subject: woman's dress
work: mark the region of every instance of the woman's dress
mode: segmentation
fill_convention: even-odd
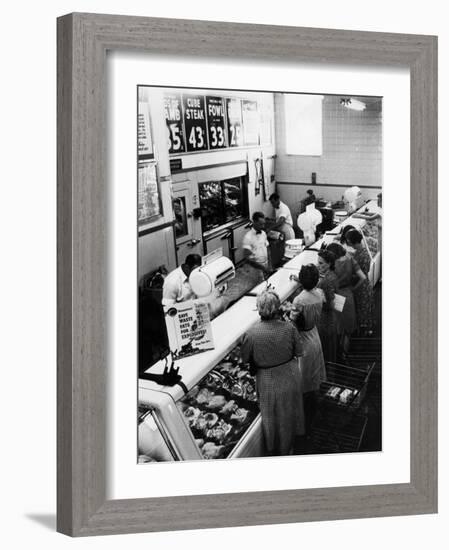
[[[333,308],[333,302],[338,284],[336,275],[333,271],[329,270],[326,274],[319,279],[318,286],[324,293],[324,302],[322,308],[322,312],[318,326],[318,330],[321,342],[324,360],[328,362],[336,362],[337,356],[337,323],[336,312]]]
[[[325,366],[322,346],[318,330],[322,312],[324,297],[323,291],[319,289],[314,289],[311,291],[303,290],[293,301],[293,314],[292,318],[296,317],[296,323],[303,348],[303,354],[301,358],[301,371],[303,382],[303,392],[305,393],[318,390],[322,381],[326,376]]]
[[[250,328],[242,338],[241,352],[243,361],[248,362],[257,368],[256,379],[257,391],[262,420],[262,425],[267,453],[274,455],[289,455],[293,450],[295,437],[305,434],[302,380],[300,371],[298,367],[298,359],[303,353],[303,347],[297,330],[291,322],[278,319],[271,320],[261,320]]]
[[[368,276],[371,261],[369,253],[364,246],[360,246],[354,253],[354,259],[360,267],[360,268],[366,276],[366,279],[353,291],[354,295],[357,318],[359,328],[363,331],[373,331],[373,291]]]
[[[335,273],[337,277],[338,286],[337,293],[341,295],[345,298],[345,303],[342,312],[337,312],[338,332],[341,334],[351,335],[357,328],[357,321],[354,297],[352,287],[357,271],[359,267],[356,260],[347,254],[335,261]]]

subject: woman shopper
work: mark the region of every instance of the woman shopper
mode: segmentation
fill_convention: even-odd
[[[322,347],[317,326],[320,322],[324,298],[323,290],[317,288],[319,277],[318,269],[314,264],[302,266],[298,278],[303,290],[293,301],[290,317],[297,327],[303,348],[303,355],[301,361],[301,371],[303,383],[303,392],[306,429],[306,435],[310,434],[312,424],[317,408],[317,394],[322,381],[326,379],[326,373]]]
[[[335,295],[337,291],[338,283],[337,277],[334,271],[335,263],[335,255],[327,250],[323,250],[318,253],[318,265],[319,277],[318,287],[324,292],[324,302],[322,308],[322,312],[318,328],[321,341],[324,358],[326,362],[336,362],[337,358],[337,323],[336,312],[333,307]]]
[[[361,233],[356,230],[352,230],[347,233],[346,237],[348,245],[352,247],[355,251],[353,257],[367,278],[354,290],[354,295],[357,318],[358,328],[361,335],[366,336],[372,335],[373,327],[373,291],[370,283],[368,279],[368,275],[371,263],[371,259],[368,251],[363,244],[363,238]]]
[[[280,299],[274,291],[264,291],[257,298],[256,304],[261,319],[247,331],[242,340],[241,352],[243,361],[249,363],[256,372],[256,383],[266,450],[268,455],[285,455],[292,454],[296,437],[304,435],[305,429],[302,388],[302,381],[298,361],[303,354],[303,349],[298,332],[292,323],[280,319]]]
[[[345,301],[342,312],[337,316],[339,333],[343,350],[346,351],[349,344],[349,337],[353,334],[357,327],[357,322],[355,304],[353,291],[359,287],[367,277],[365,275],[356,262],[339,243],[333,242],[328,245],[325,249],[335,254],[335,268],[334,268],[338,283],[338,288],[337,292],[345,298]]]

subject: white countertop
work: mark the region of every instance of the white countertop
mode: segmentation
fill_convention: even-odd
[[[234,305],[211,322],[212,332],[215,349],[187,357],[176,361],[175,365],[179,370],[183,382],[189,389],[195,386],[207,373],[214,366],[232,350],[243,333],[251,327],[259,318],[256,306],[256,298],[251,296],[244,296]],[[162,386],[153,381],[139,379],[139,387],[169,393],[175,401],[183,397],[184,393],[180,386]],[[153,365],[146,371],[155,374],[161,374],[165,366],[165,360],[161,360]]]
[[[252,296],[256,296],[261,292],[267,289],[268,286],[278,294],[281,301],[282,302],[298,288],[298,283],[289,279],[293,273],[292,270],[284,269],[283,267],[278,269],[274,274],[270,276],[268,280],[261,283],[254,288],[248,293]]]

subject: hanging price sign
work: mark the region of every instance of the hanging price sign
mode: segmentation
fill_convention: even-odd
[[[228,121],[228,139],[229,147],[238,147],[243,145],[242,120],[242,116],[241,103],[240,99],[231,98],[227,98],[226,102]]]
[[[170,154],[176,154],[186,152],[183,131],[182,108],[181,94],[171,93],[166,93],[164,96],[164,107],[167,132],[168,149]]]
[[[206,150],[208,149],[208,141],[206,115],[204,96],[184,95],[183,93],[183,107],[184,123],[186,135],[186,144],[188,152],[192,152]]]
[[[259,115],[256,101],[243,100],[242,103],[243,132],[243,140],[245,145],[258,145],[259,141],[259,127],[260,123],[259,119]]]
[[[227,147],[227,138],[225,124],[225,107],[223,98],[207,96],[206,99],[206,106],[208,127],[209,145],[209,149],[219,149]]]

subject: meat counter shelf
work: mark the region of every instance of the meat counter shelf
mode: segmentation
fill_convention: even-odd
[[[151,389],[141,390],[139,408],[151,410],[152,414],[144,419],[154,426],[151,432],[146,425],[139,429],[139,456],[146,455],[152,460],[158,460],[162,455],[164,460],[188,460],[229,458],[251,456],[262,456],[262,436],[260,416],[256,393],[255,380],[241,360],[238,344],[228,355],[182,397],[175,402],[171,395]],[[165,441],[165,456],[159,452]],[[152,456],[152,449],[158,449],[158,456]],[[156,435],[154,425],[158,426],[160,433]],[[171,456],[167,456],[167,448]]]

